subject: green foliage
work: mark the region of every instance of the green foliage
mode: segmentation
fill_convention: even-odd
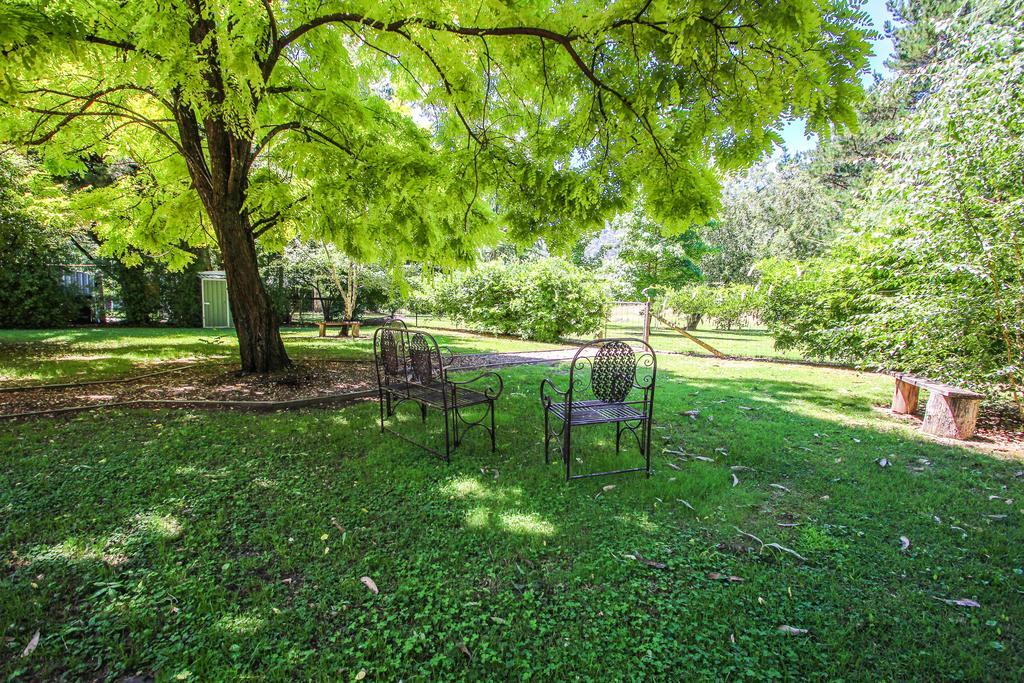
[[[63,286],[61,265],[66,256],[61,235],[52,225],[42,222],[45,218],[32,211],[38,207],[30,206],[31,186],[37,179],[36,169],[24,158],[5,154],[0,156],[0,327],[52,327],[66,325],[76,317],[83,303],[74,293]]]
[[[772,332],[777,347],[782,350],[798,349],[809,357],[855,364],[863,361],[865,329],[857,322],[866,309],[862,296],[870,285],[863,278],[872,274],[842,263],[822,258],[798,264],[784,261],[768,261],[759,264],[762,293],[761,319]]]
[[[742,329],[752,320],[760,316],[762,300],[757,287],[737,284],[728,286],[696,285],[681,288],[667,292],[661,302],[662,307],[670,309],[671,315],[677,318],[682,316],[712,319],[715,326],[720,329]]]
[[[434,283],[431,294],[431,309],[437,314],[490,330],[534,340],[555,342],[568,336],[587,336],[596,333],[605,321],[610,303],[604,284],[596,276],[562,259],[550,258],[531,262],[507,264],[499,262],[488,263],[475,270],[440,278]]]
[[[639,213],[632,213],[620,217],[611,225],[620,231],[617,241],[621,246],[617,254],[621,267],[617,278],[627,284],[625,291],[620,294],[631,300],[643,300],[645,289],[651,287],[663,289],[677,287],[701,279],[701,270],[698,264],[707,248],[695,230],[689,230],[675,235],[663,236],[660,227]]]
[[[80,169],[83,150],[109,160],[130,159],[140,171],[88,192],[83,204],[103,225],[104,235],[118,254],[130,245],[181,264],[188,248],[211,242],[210,220],[221,208],[218,182],[242,172],[246,217],[263,243],[280,249],[296,234],[329,239],[361,262],[427,259],[441,264],[470,263],[478,244],[496,239],[495,208],[512,238],[526,243],[546,235],[553,245],[566,245],[638,197],[649,214],[673,232],[708,217],[718,204],[715,165],[730,168],[748,164],[771,150],[783,119],[803,117],[821,134],[853,124],[867,48],[865,15],[841,1],[698,3],[682,9],[670,0],[556,3],[448,3],[431,1],[389,11],[372,2],[226,2],[196,11],[190,3],[11,0],[0,8],[3,79],[0,83],[0,139],[37,146],[50,169]]]
[[[773,289],[765,314],[780,344],[797,346],[814,355],[916,372],[983,388],[1009,388],[1018,394],[1024,357],[1024,243],[1020,240],[1024,211],[1024,93],[1003,85],[1024,79],[1024,4],[1016,1],[1009,6],[983,3],[936,27],[941,38],[926,70],[911,77],[927,77],[930,89],[904,120],[886,168],[876,171],[855,228],[834,247],[827,259],[805,264],[799,274],[772,266],[765,280]]]
[[[701,230],[701,237],[711,247],[699,262],[706,278],[711,283],[753,283],[757,278],[753,268],[757,261],[768,258],[808,259],[826,251],[843,219],[846,198],[825,184],[820,172],[802,160],[786,160],[775,169],[774,163],[761,165],[747,173],[733,176],[726,186],[721,214]]]
[[[399,284],[392,272],[379,265],[359,263],[330,243],[321,241],[296,241],[287,246],[280,256],[268,254],[263,276],[273,294],[286,306],[305,306],[317,298],[326,320],[356,318],[368,311],[388,312],[399,305]]]

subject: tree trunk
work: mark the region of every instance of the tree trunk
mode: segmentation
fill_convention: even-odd
[[[687,315],[687,317],[685,329],[688,331],[692,331],[696,330],[704,314],[697,313]]]
[[[241,211],[242,201],[228,201],[209,213],[217,236],[226,275],[230,310],[236,329],[243,372],[272,372],[291,365],[279,331],[279,319],[259,274],[254,238],[246,218]]]

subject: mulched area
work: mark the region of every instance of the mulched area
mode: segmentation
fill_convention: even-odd
[[[243,375],[236,363],[204,362],[177,370],[120,382],[83,384],[64,387],[40,388],[0,392],[0,416],[77,407],[146,400],[279,402],[345,394],[372,389],[376,386],[373,361],[298,360],[288,370],[267,375]],[[508,353],[464,354],[455,356],[450,367],[454,372],[535,363],[554,362],[571,358],[577,349]]]
[[[296,361],[288,370],[267,375],[242,375],[235,363],[204,363],[186,367],[177,371],[130,381],[58,388],[40,388],[0,393],[0,414],[8,414],[50,410],[68,407],[145,400],[266,401],[284,401],[366,390],[375,386],[373,362],[339,362],[312,360]]]

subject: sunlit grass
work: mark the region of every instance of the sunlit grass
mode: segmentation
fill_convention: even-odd
[[[940,444],[874,408],[889,401],[890,378],[821,368],[664,355],[659,360],[653,473],[564,482],[561,463],[544,464],[537,384],[563,367],[503,368],[507,389],[498,404],[498,453],[481,432],[471,432],[448,464],[378,429],[376,403],[263,415],[188,411],[109,411],[3,425],[0,443],[0,678],[37,680],[142,677],[201,680],[349,679],[365,669],[367,680],[875,679],[880,680],[1010,679],[1024,664],[1019,625],[1024,616],[1020,551],[1024,538],[1024,467],[972,449]],[[641,460],[634,446],[615,457],[613,428],[580,429],[573,451],[582,472]],[[403,405],[395,422],[408,437],[437,444],[442,422],[435,412],[424,426],[415,407]],[[32,657],[19,656],[37,629],[41,640]],[[780,624],[809,630],[803,637],[779,634]],[[975,599],[979,609],[942,603],[942,599]]]
[[[207,361],[238,362],[237,340],[233,330],[161,328],[80,328],[73,330],[0,330],[0,384],[26,384],[91,381],[125,377],[169,368],[181,363]],[[281,334],[292,359],[355,360],[372,361],[373,327],[364,328],[360,338],[319,337],[317,327],[303,328],[283,328]],[[449,348],[455,353],[485,353],[497,351],[524,351],[555,348],[559,346],[498,337],[435,331],[438,343]]]

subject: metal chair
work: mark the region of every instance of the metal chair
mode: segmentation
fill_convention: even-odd
[[[567,480],[597,476],[643,471],[650,477],[651,461],[651,434],[657,361],[653,348],[639,338],[596,339],[581,347],[575,355],[570,366],[568,387],[563,391],[549,379],[544,379],[539,387],[544,414],[545,444],[545,461],[550,464],[550,446],[552,439],[559,444]],[[635,438],[646,466],[604,472],[573,475],[572,470],[572,432],[574,428],[599,424],[616,424],[616,454],[620,453],[622,434],[628,432]]]
[[[492,453],[495,449],[495,402],[503,391],[503,380],[495,372],[484,372],[468,380],[456,381],[448,378],[448,368],[453,356],[442,357],[441,350],[433,336],[424,331],[406,328],[403,322],[399,321],[376,329],[374,337],[374,353],[379,395],[381,432],[387,431],[448,461],[452,450],[460,445],[466,433],[477,426],[490,434]],[[407,400],[419,406],[422,419],[425,424],[429,407],[438,410],[444,415],[445,449],[442,453],[387,427],[386,419],[394,415],[398,406]],[[486,404],[486,411],[478,419],[467,419],[463,413],[466,408]],[[487,385],[476,388],[477,382],[488,380]]]

